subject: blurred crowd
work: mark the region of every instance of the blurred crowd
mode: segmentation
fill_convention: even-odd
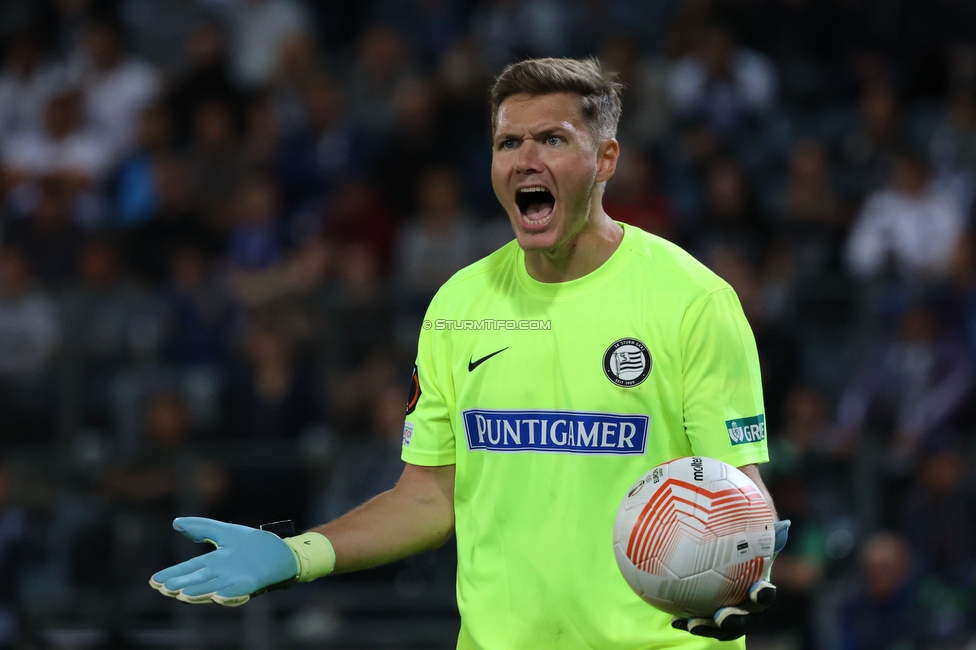
[[[976,640],[976,548],[972,395],[976,357],[976,6],[966,0],[381,0],[356,3],[287,0],[7,0],[0,7],[0,647],[45,647],[56,628],[97,628],[96,642],[133,644],[132,629],[189,624],[144,583],[153,571],[195,552],[168,528],[173,515],[193,513],[253,525],[290,516],[300,529],[333,518],[396,482],[406,389],[422,316],[432,294],[452,273],[512,239],[509,225],[491,191],[488,87],[505,64],[529,56],[597,56],[625,82],[620,161],[604,200],[609,215],[678,242],[734,286],[755,331],[761,357],[772,463],[762,468],[782,517],[793,519],[790,544],[775,564],[780,600],[756,638],[783,648],[955,648]],[[437,594],[453,596],[453,556],[447,551],[335,584],[354,593],[359,578],[399,593],[415,621]],[[349,622],[340,588],[311,614],[298,599],[286,628],[294,641],[335,638]]]

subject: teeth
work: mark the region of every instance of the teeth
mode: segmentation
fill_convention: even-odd
[[[521,188],[518,190],[520,193],[539,192],[547,192],[548,190],[543,187],[530,187],[526,188]]]

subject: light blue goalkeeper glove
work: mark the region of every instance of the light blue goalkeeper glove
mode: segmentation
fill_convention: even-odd
[[[226,606],[238,606],[270,588],[295,582],[309,581],[332,572],[335,562],[334,550],[327,537],[311,532],[283,539],[268,531],[197,517],[182,517],[174,520],[173,527],[194,542],[208,542],[216,546],[215,550],[158,572],[150,578],[150,585],[165,595],[193,604],[214,602]]]
[[[762,577],[750,587],[748,600],[734,606],[719,608],[711,618],[672,619],[672,628],[688,631],[695,635],[708,637],[723,641],[734,640],[744,635],[755,623],[760,613],[771,605],[776,596],[776,587],[769,581],[773,562],[788,540],[788,532],[791,520],[783,520],[775,523],[775,537],[773,559],[766,568]]]

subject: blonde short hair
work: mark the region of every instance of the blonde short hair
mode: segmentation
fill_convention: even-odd
[[[492,133],[497,127],[497,115],[500,106],[507,97],[519,94],[534,96],[558,93],[577,94],[580,113],[598,142],[615,137],[621,113],[621,96],[623,88],[616,73],[604,70],[599,60],[592,57],[585,59],[557,58],[530,59],[508,65],[496,80],[490,91]]]

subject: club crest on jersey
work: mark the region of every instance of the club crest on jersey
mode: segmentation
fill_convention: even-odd
[[[643,455],[646,447],[650,417],[644,414],[623,414],[571,411],[547,411],[471,409],[461,412],[469,451],[562,453],[596,455]]]
[[[651,357],[645,345],[640,341],[634,338],[625,338],[612,343],[603,356],[603,369],[608,379],[619,386],[627,388],[636,386],[643,382],[649,374],[652,366]]]

